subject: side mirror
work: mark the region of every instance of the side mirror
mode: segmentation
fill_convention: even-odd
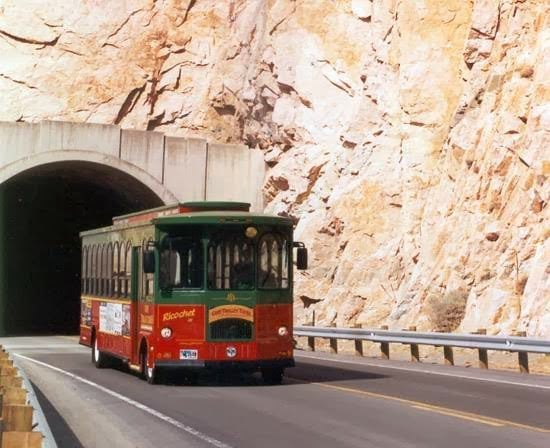
[[[143,269],[144,273],[154,273],[155,271],[155,255],[154,250],[148,249],[143,253]]]
[[[297,252],[296,265],[297,269],[302,270],[304,270],[308,268],[308,252],[303,243],[299,242],[295,242],[293,247],[297,247]]]

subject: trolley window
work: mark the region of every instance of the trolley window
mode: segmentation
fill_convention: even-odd
[[[208,288],[214,290],[250,290],[255,288],[255,262],[253,242],[245,237],[242,232],[224,232],[212,240],[208,247]]]
[[[162,242],[160,255],[160,285],[162,289],[199,289],[203,287],[203,261],[202,244],[200,239],[194,239],[183,237],[176,237],[166,236]]]
[[[258,245],[258,261],[259,265],[258,274],[258,287],[261,289],[287,289],[289,286],[289,270],[290,266],[289,253],[289,242],[282,235],[275,233],[266,233],[261,238]]]

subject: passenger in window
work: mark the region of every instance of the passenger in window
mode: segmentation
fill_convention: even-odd
[[[232,269],[231,280],[231,289],[252,289],[254,286],[254,267],[252,262],[246,261],[242,261],[234,265]]]

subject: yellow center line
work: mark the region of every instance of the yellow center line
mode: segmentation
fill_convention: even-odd
[[[545,433],[550,433],[550,429],[543,428],[491,417],[463,411],[413,400],[405,399],[393,396],[357,389],[329,384],[316,382],[310,383],[300,380],[287,378],[287,380],[298,383],[311,384],[321,387],[351,393],[358,395],[394,401],[408,405],[414,408],[441,414],[494,426],[500,427],[505,426]]]
[[[450,416],[466,420],[475,422],[480,423],[491,426],[501,427],[505,425],[502,423],[496,423],[489,420],[463,415],[461,413],[441,410],[442,409],[434,409],[431,407],[416,405],[411,406],[416,409],[424,410],[430,412],[435,412],[443,415]]]

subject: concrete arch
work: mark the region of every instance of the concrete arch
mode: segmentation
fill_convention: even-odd
[[[62,150],[56,150],[34,153],[0,168],[0,185],[10,179],[31,169],[46,165],[63,162],[85,162],[108,167],[122,172],[130,176],[148,188],[161,200],[166,204],[174,203],[178,201],[177,197],[163,185],[160,181],[144,170],[124,160],[106,154],[93,151],[75,150],[66,149]]]
[[[32,152],[0,167],[0,335],[45,334],[74,334],[78,329],[81,260],[79,231],[110,225],[114,216],[176,202],[177,198],[158,178],[130,162],[111,155],[92,150],[56,149],[58,150]]]
[[[70,161],[86,161],[114,168],[126,173],[149,188],[165,203],[176,201],[231,200],[250,202],[254,211],[263,211],[263,199],[262,190],[267,168],[262,151],[258,149],[251,149],[244,145],[208,143],[205,139],[170,136],[158,132],[123,129],[116,125],[46,121],[36,123],[0,122],[0,184],[26,170],[50,163]]]
[[[169,136],[156,132],[123,129],[114,125],[44,121],[37,123],[0,122],[0,335],[50,334],[73,333],[78,331],[80,309],[81,231],[111,225],[112,217],[176,202],[208,200],[234,200],[250,202],[255,211],[262,211],[262,189],[266,166],[262,152],[242,145],[212,144],[203,139]]]

